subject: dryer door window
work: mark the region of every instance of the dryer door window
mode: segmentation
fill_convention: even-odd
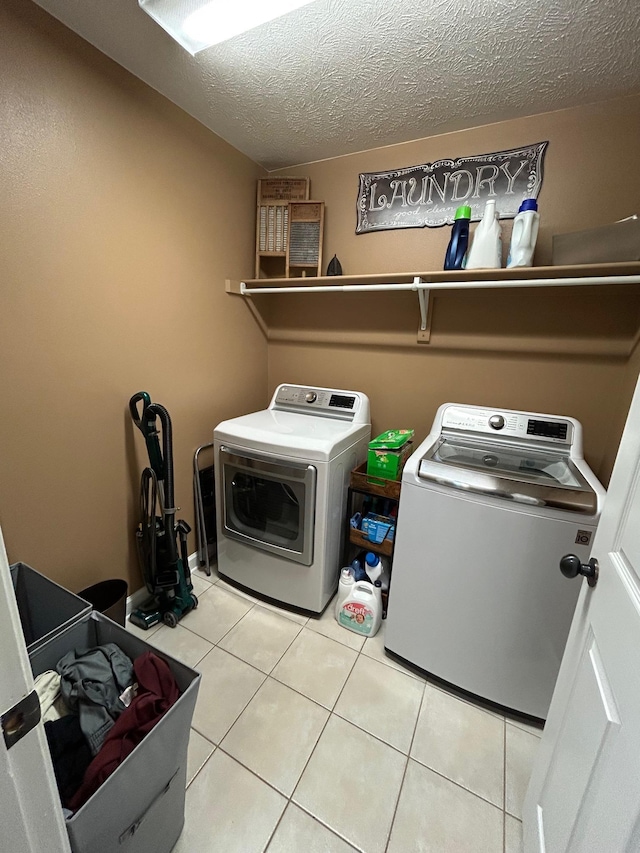
[[[226,535],[250,545],[307,565],[313,562],[313,528],[315,512],[316,470],[312,465],[279,462],[268,457],[244,453],[221,446],[220,455],[224,498],[223,515]]]

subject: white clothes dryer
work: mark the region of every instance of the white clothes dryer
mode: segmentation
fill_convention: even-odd
[[[346,497],[351,470],[365,460],[371,433],[369,399],[360,392],[295,385],[279,385],[267,409],[222,422],[214,429],[214,448],[216,491],[218,571],[222,576],[267,598],[315,613],[321,613],[337,589],[345,523]]]
[[[579,583],[565,579],[558,568],[562,556],[573,553],[586,563],[606,492],[582,457],[582,426],[573,418],[445,403],[438,411],[430,434],[407,461],[403,472],[385,638],[385,649],[445,682],[508,711],[540,719],[546,718],[579,590]]]

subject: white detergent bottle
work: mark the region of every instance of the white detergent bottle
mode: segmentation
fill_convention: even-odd
[[[380,626],[382,618],[382,607],[380,589],[372,584],[365,581],[360,581],[355,583],[347,596],[342,603],[336,619],[340,625],[361,635],[371,637],[376,634]]]
[[[522,267],[528,267],[532,265],[533,257],[538,234],[540,216],[537,207],[537,201],[533,199],[525,199],[520,206],[519,211],[514,220],[509,255],[507,261],[507,268]]]
[[[355,583],[355,579],[349,567],[342,568],[339,580],[337,598],[335,612],[335,617],[339,622],[339,614],[341,606],[343,602],[350,592]]]
[[[372,552],[367,552],[365,558],[365,567],[367,575],[372,583],[381,578],[381,577],[385,571],[385,564],[380,556]]]
[[[486,203],[482,219],[478,224],[475,230],[470,248],[468,252],[465,269],[479,269],[500,268],[502,264],[502,250],[501,227],[495,207],[495,199],[489,199]]]

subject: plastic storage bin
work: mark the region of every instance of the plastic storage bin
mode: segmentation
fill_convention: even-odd
[[[86,614],[91,610],[91,604],[80,597],[65,589],[24,563],[19,562],[10,566],[10,570],[27,650],[30,653]]]
[[[132,660],[151,649],[168,663],[181,691],[181,696],[144,739],[106,781],[66,823],[72,851],[79,853],[169,853],[177,841],[184,823],[187,751],[191,723],[201,676],[195,671],[151,646],[108,618],[95,611],[88,613],[29,655],[34,676],[54,667],[62,655],[75,648],[86,648],[114,641]]]

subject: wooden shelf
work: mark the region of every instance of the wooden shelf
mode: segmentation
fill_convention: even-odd
[[[349,528],[349,539],[350,543],[366,551],[371,551],[390,558],[393,552],[393,541],[384,539],[382,543],[375,543],[370,540],[359,530],[353,528]]]
[[[369,477],[366,473],[367,463],[364,462],[350,473],[350,484],[352,489],[361,492],[398,501],[399,500],[401,483],[399,480],[388,480],[376,477]]]
[[[492,286],[509,286],[508,282],[531,282],[531,286],[535,286],[540,279],[585,278],[601,278],[613,276],[640,276],[640,262],[622,262],[618,263],[560,266],[543,266],[523,268],[475,270],[407,272],[376,274],[306,277],[303,282],[298,278],[273,278],[247,279],[242,282],[226,281],[226,292],[243,295],[242,284],[246,289],[302,286],[307,287],[329,286],[338,290],[343,286],[366,285],[383,285],[389,282],[397,284],[411,284],[417,276],[426,284],[450,285],[451,289],[457,289],[457,285],[477,283],[481,288],[484,282],[495,282]]]
[[[334,276],[226,281],[226,292],[245,297],[268,342],[412,348],[426,345],[431,349],[524,353],[627,360],[640,338],[640,261],[624,263],[492,270],[409,272],[354,276]]]

